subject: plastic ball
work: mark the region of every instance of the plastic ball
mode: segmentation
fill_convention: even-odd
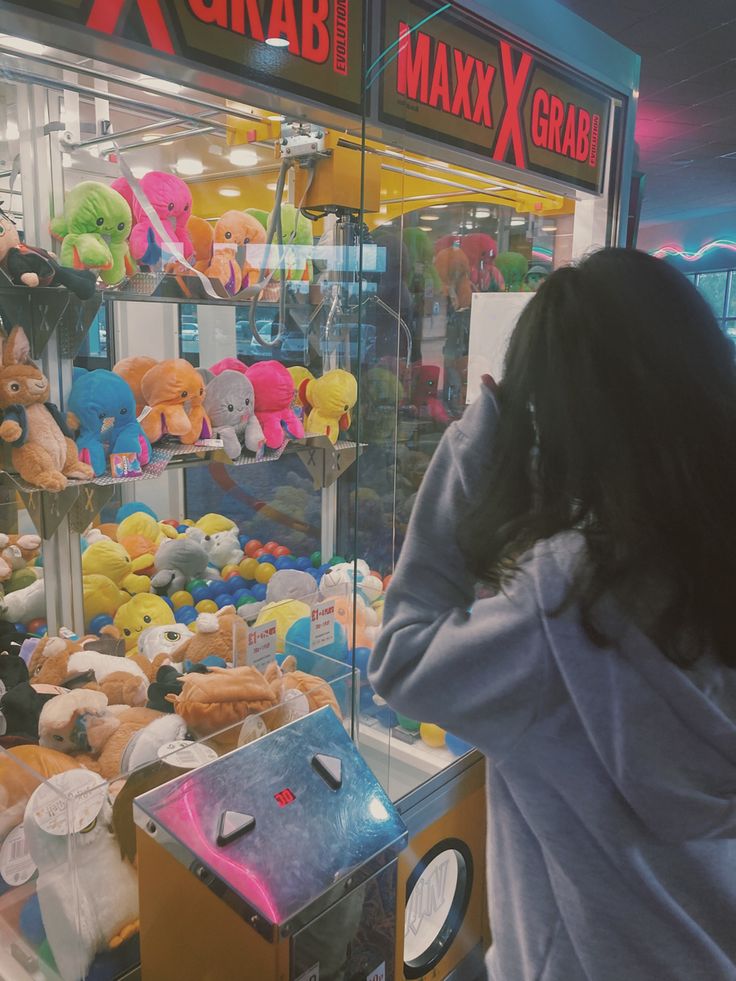
[[[195,523],[192,519],[186,519],[186,518],[182,520],[182,524],[186,526],[187,527],[192,527],[196,524]]]
[[[257,551],[263,547],[261,542],[256,539],[251,539],[246,542],[244,548],[244,552],[247,557],[253,557]]]
[[[315,580],[319,584],[323,574],[321,570],[314,568],[306,570]]]
[[[256,559],[252,557],[246,557],[239,565],[239,570],[244,579],[249,580],[253,580],[258,566],[258,563]]]
[[[319,573],[320,577],[324,575],[332,569],[331,564],[322,564],[317,571]]]
[[[256,598],[252,595],[248,594],[241,597],[236,597],[236,608],[239,609],[244,606],[246,606],[257,602]]]
[[[223,580],[227,580],[232,576],[239,575],[240,573],[239,566],[234,564],[228,564],[223,566],[221,570],[221,575]]]
[[[355,668],[359,671],[362,680],[366,680],[367,676],[367,668],[368,662],[371,652],[371,648],[361,647],[356,647],[354,657]]]
[[[196,603],[196,611],[199,613],[216,613],[219,607],[216,600],[206,598]]]
[[[292,555],[289,548],[285,546],[280,545],[274,549],[273,553],[275,557],[280,557]]]
[[[277,570],[273,564],[269,562],[261,563],[256,573],[256,578],[257,582],[263,584],[268,583]]]
[[[218,593],[214,596],[212,601],[216,604],[217,609],[219,609],[232,604],[232,596],[226,590]]]
[[[47,626],[45,618],[37,618],[30,621],[27,625],[27,632],[34,634],[38,632]],[[112,619],[106,616],[107,623],[112,623]],[[96,617],[95,620],[101,619],[100,617]],[[96,633],[98,631],[92,631]]]
[[[373,698],[374,691],[369,684],[365,683],[360,686],[360,710],[362,713],[366,713],[374,711],[376,707]]]
[[[331,557],[327,565],[332,566],[343,564],[347,561],[344,557],[336,554]]]
[[[169,596],[164,595],[160,597],[173,611],[174,607],[173,602]]]
[[[170,526],[178,530],[180,523],[178,520],[169,518],[171,519],[165,519],[161,521],[161,524],[165,524]]]
[[[26,625],[21,623],[16,623],[13,625],[15,630],[20,633],[25,633],[27,632]]]
[[[263,545],[263,549],[270,554],[275,554],[275,551],[280,547],[278,542],[273,541],[269,541]]]
[[[240,589],[240,590],[232,594],[232,603],[237,607],[253,600],[251,592],[247,589]]]
[[[194,587],[190,587],[189,592],[195,604],[198,604],[209,599],[209,588],[204,585],[199,585]]]
[[[115,522],[119,524],[127,517],[135,513],[142,512],[147,514],[156,520],[159,520],[154,510],[147,505],[141,502],[130,502],[120,506],[115,515]]]
[[[295,564],[295,568],[301,571],[306,571],[312,566],[312,562],[310,557],[303,556],[296,558]]]
[[[473,746],[460,738],[448,732],[445,737],[445,742],[448,749],[456,756],[462,756],[473,750]]]
[[[175,610],[186,605],[194,605],[194,598],[190,592],[183,590],[179,590],[170,597]]]
[[[187,584],[187,590],[191,593],[193,589],[202,586],[206,586],[206,581],[200,578],[190,580]]]
[[[226,581],[226,589],[231,595],[248,587],[246,581],[239,572],[229,577]]]
[[[182,606],[175,611],[175,621],[178,623],[189,624],[196,620],[198,614],[194,606]]]
[[[264,551],[260,555],[256,556],[258,563],[274,563],[274,558],[272,554]]]
[[[178,525],[177,526],[177,531],[182,534],[186,533],[188,529],[189,526],[188,526],[184,524],[180,524]]]
[[[426,745],[432,748],[442,748],[445,744],[446,733],[444,729],[434,724],[428,723],[421,723],[419,729],[421,739]]]
[[[420,731],[420,723],[404,715],[397,713],[397,718],[400,726],[407,731],[415,733]]]
[[[251,594],[255,600],[260,602],[266,600],[267,589],[266,584],[258,582],[251,589]]]
[[[295,567],[294,559],[288,555],[282,555],[274,558],[274,564],[277,570],[283,570],[294,569]]]
[[[310,561],[313,567],[317,568],[321,565],[322,559],[321,552],[318,550],[311,554]]]
[[[242,534],[238,536],[238,541],[240,545],[240,546],[244,548],[248,541],[250,540],[248,535],[244,535]]]

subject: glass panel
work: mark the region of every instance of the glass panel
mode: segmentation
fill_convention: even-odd
[[[698,274],[697,281],[697,287],[701,293],[710,305],[715,315],[719,320],[723,320],[726,295],[726,289],[728,273],[724,271],[720,272]]]

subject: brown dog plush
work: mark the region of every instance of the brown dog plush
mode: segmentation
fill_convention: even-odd
[[[202,378],[187,360],[179,358],[155,363],[141,378],[138,359],[129,359],[116,365],[115,371],[129,383],[134,392],[139,379],[140,392],[145,405],[140,420],[141,425],[152,444],[166,435],[177,436],[184,444],[191,444],[202,438],[210,437],[212,431],[210,422],[203,408],[204,384]]]
[[[175,661],[180,663],[186,660],[197,664],[210,655],[214,655],[229,663],[237,662],[237,656],[245,654],[247,638],[247,629],[245,621],[236,612],[233,606],[222,607],[217,613],[204,613],[199,615],[196,621],[196,634],[175,652]]]
[[[91,479],[95,476],[92,467],[79,461],[76,446],[64,419],[56,406],[48,401],[50,392],[49,382],[38,367],[30,359],[30,345],[22,328],[15,326],[2,346],[2,365],[0,369],[0,407],[2,419],[0,426],[0,438],[10,444],[12,464],[23,479],[29,483],[50,491],[61,491],[67,486],[68,478]]]

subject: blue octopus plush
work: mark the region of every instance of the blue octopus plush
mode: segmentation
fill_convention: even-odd
[[[134,394],[128,383],[118,375],[104,369],[96,369],[90,372],[75,374],[72,389],[67,404],[69,423],[78,433],[76,440],[80,460],[87,462],[93,467],[96,477],[107,471],[109,454],[114,453],[135,453],[142,466],[151,460],[151,444],[137,420]]]

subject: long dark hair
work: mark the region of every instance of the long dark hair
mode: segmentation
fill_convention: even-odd
[[[567,603],[576,602],[589,635],[600,644],[606,640],[595,614],[603,595],[614,595],[674,662],[686,667],[708,649],[729,666],[736,667],[736,373],[732,346],[696,288],[671,265],[638,251],[608,248],[595,253],[576,266],[554,271],[525,308],[512,336],[499,389],[500,417],[488,494],[481,509],[469,519],[464,531],[474,543],[475,569],[498,583],[514,571],[514,561],[533,543],[572,528],[584,534],[587,547]]]

